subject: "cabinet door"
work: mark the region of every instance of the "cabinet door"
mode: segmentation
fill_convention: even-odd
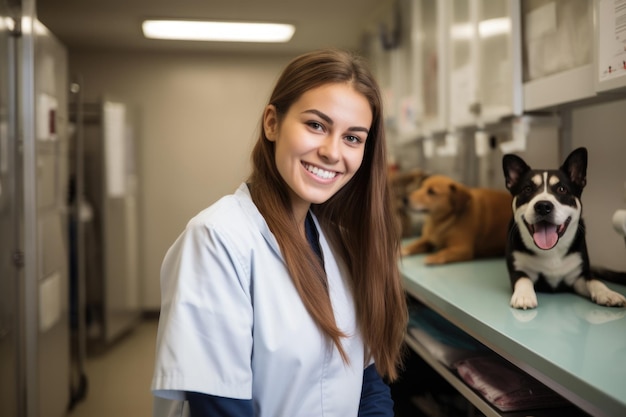
[[[476,112],[478,103],[477,88],[477,62],[476,58],[477,50],[474,40],[476,36],[475,13],[475,2],[471,0],[451,0],[448,27],[449,33],[449,94],[450,124],[452,128],[471,126],[476,125]]]
[[[505,117],[521,115],[523,110],[522,97],[521,70],[521,24],[519,16],[519,2],[515,0],[500,1],[478,0],[477,9],[478,20],[477,27],[478,57],[478,96],[480,107],[480,118],[483,123],[494,123]]]
[[[419,84],[422,67],[420,51],[421,47],[418,38],[418,25],[421,0],[402,0],[397,2],[393,10],[397,24],[397,31],[398,41],[391,52],[392,62],[392,84],[394,93],[397,118],[397,138],[399,144],[414,140],[422,134],[421,125],[423,118],[423,97]]]
[[[450,76],[450,92],[449,96],[451,117],[450,123],[452,128],[461,128],[497,122],[506,117],[521,115],[523,109],[521,71],[521,23],[519,15],[519,0],[494,1],[484,0],[451,0],[449,14]]]
[[[566,1],[536,0],[537,1],[522,1],[523,61],[524,109],[528,111],[543,109],[575,101],[593,97],[595,93],[593,70],[594,31],[593,2],[588,0],[570,0]]]
[[[448,98],[447,69],[448,62],[446,50],[448,45],[447,18],[447,2],[426,0],[421,0],[419,4],[415,34],[418,41],[416,52],[420,58],[416,61],[421,64],[419,71],[420,79],[418,85],[421,91],[422,103],[422,109],[423,131],[425,135],[437,134],[446,130],[448,122],[447,105]]]

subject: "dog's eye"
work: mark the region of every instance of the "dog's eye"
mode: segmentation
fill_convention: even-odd
[[[528,184],[527,186],[525,186],[522,190],[523,193],[527,194],[531,194],[533,191],[533,187],[529,186]]]
[[[562,194],[566,194],[567,192],[567,188],[565,186],[561,185],[560,184],[557,188],[557,193]]]
[[[428,188],[427,190],[427,194],[430,195],[436,195],[436,193],[434,189],[432,188]]]

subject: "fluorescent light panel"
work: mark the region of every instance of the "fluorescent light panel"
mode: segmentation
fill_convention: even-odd
[[[295,31],[295,26],[287,24],[266,23],[220,22],[183,20],[145,20],[141,26],[145,37],[156,39],[208,41],[235,42],[288,42]]]

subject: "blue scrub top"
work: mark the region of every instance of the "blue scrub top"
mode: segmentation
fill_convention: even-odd
[[[343,340],[343,346],[350,359],[349,365],[343,362],[335,346],[321,333],[303,305],[286,268],[277,242],[251,198],[247,186],[243,183],[233,195],[226,196],[194,217],[166,254],[161,271],[162,303],[157,342],[156,362],[152,388],[155,398],[155,416],[180,415],[185,390],[231,398],[252,399],[256,416],[277,417],[344,417],[357,415],[362,385],[365,356],[363,341],[356,324],[355,310],[346,268],[335,255],[315,217],[328,280],[329,291],[337,325],[348,337]]]

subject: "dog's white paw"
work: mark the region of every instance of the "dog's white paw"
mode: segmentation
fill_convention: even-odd
[[[586,284],[590,294],[590,298],[597,304],[602,305],[616,307],[622,307],[626,306],[626,299],[623,295],[612,290],[608,288],[605,284],[600,281],[596,280],[591,280]]]
[[[515,293],[512,295],[510,303],[511,307],[519,309],[525,309],[523,310],[529,309],[536,308],[538,304],[535,292],[531,294],[526,294],[522,295]]]
[[[514,308],[521,309],[529,309],[536,308],[538,304],[536,294],[534,290],[534,286],[532,281],[528,278],[521,278],[516,281],[514,288],[514,291],[510,301],[510,306]]]
[[[622,307],[626,306],[626,298],[621,294],[611,290],[607,289],[606,291],[602,291],[595,293],[591,293],[591,299],[596,303],[600,305],[610,306],[615,307]]]
[[[614,307],[622,307],[626,306],[626,298],[622,295],[616,292],[609,290],[609,291],[598,293],[600,294],[592,294],[591,298],[596,304]]]

